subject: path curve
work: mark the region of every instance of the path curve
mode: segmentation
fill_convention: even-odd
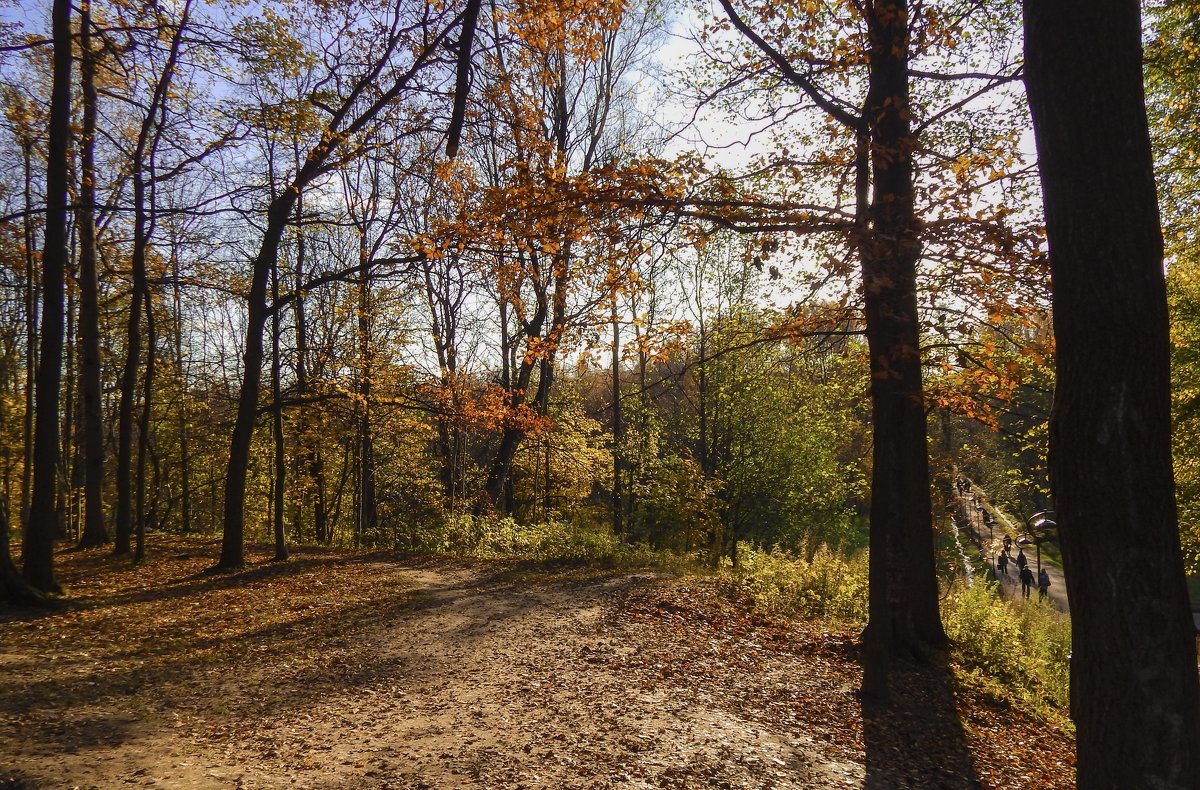
[[[1022,529],[1005,513],[988,500],[985,493],[975,484],[971,484],[969,492],[955,492],[959,525],[971,535],[984,561],[991,565],[994,555],[998,553],[1004,535],[1008,534],[1015,541],[1022,535]],[[1061,569],[1043,561],[1042,566],[1048,573],[1051,583],[1048,595],[1051,604],[1061,612],[1069,613],[1069,605],[1065,578]],[[1007,574],[997,572],[997,580],[1000,584],[1002,594],[1007,598],[1016,599],[1022,595],[1017,566],[1013,563],[1009,567]],[[983,512],[990,512],[996,525],[990,531],[983,520]],[[1037,572],[1035,553],[1030,551],[1026,553],[1032,571]],[[1030,599],[1038,600],[1036,581]]]

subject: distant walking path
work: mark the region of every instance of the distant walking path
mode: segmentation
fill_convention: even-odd
[[[1006,574],[1000,571],[997,559],[1003,547],[1003,539],[1006,534],[1012,539],[1011,557],[1015,560],[1021,547],[1017,542],[1025,533],[1024,525],[1009,516],[989,502],[985,494],[974,483],[969,483],[969,491],[955,491],[958,529],[971,537],[979,548],[982,557],[989,567],[994,568],[1003,595],[1008,598],[1019,598],[1022,594],[1018,568],[1015,562],[1010,562]],[[1060,611],[1069,613],[1069,603],[1062,568],[1049,564],[1043,556],[1042,565],[1050,579],[1051,585],[1048,591],[1049,602]],[[1035,577],[1030,598],[1037,601],[1038,595],[1036,577],[1038,571],[1035,547],[1029,547],[1025,554]],[[984,513],[989,513],[994,523],[990,529],[984,520]]]

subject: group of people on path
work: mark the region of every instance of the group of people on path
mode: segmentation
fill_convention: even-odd
[[[1022,548],[1018,548],[1018,553],[1015,559],[1010,556],[1012,541],[1011,536],[1005,535],[1003,539],[1003,548],[997,559],[998,572],[1007,576],[1009,564],[1015,564],[1018,569],[1018,577],[1021,584],[1023,598],[1030,598],[1032,587],[1036,579],[1040,602],[1048,597],[1048,592],[1051,582],[1049,575],[1045,568],[1039,568],[1036,578],[1030,566]]]
[[[997,572],[1005,576],[1009,575],[1008,566],[1015,563],[1018,570],[1018,577],[1021,584],[1022,596],[1027,599],[1031,597],[1031,590],[1036,580],[1040,602],[1047,599],[1051,582],[1047,569],[1039,567],[1036,576],[1031,568],[1022,548],[1018,546],[1018,552],[1015,558],[1011,557],[1012,537],[1006,534],[1003,538],[1003,548],[997,559]],[[967,502],[974,500],[971,482],[959,476],[954,483],[957,493]],[[995,522],[990,513],[977,503],[976,507],[980,512],[985,525],[989,527],[995,526]]]

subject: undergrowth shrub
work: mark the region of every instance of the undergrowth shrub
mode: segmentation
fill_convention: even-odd
[[[578,524],[556,520],[534,524],[522,524],[510,517],[478,516],[467,514],[448,515],[430,528],[422,531],[414,542],[401,547],[420,552],[450,554],[495,559],[502,558],[541,561],[576,562],[604,562],[623,565],[674,565],[687,559],[669,557],[644,545],[630,545],[617,538],[608,528]]]
[[[948,635],[955,643],[954,654],[967,672],[986,685],[999,696],[1042,709],[1047,705],[1065,711],[1069,703],[1069,656],[1071,649],[1070,620],[1051,607],[1031,600],[1010,601],[996,596],[994,584],[977,583],[973,587],[954,590],[942,605],[943,620]]]
[[[766,550],[743,546],[740,567],[731,580],[743,592],[751,597],[756,608],[776,614],[823,618],[846,624],[861,624],[867,620],[867,553],[859,550],[848,557],[826,546],[820,546],[810,560],[786,550],[778,548]]]
[[[1065,713],[1069,700],[1069,661],[1071,640],[1069,620],[1051,607],[1031,601],[1009,601],[997,596],[994,584],[977,583],[972,587],[953,590],[942,603],[942,616],[948,636],[954,641],[953,655],[963,674],[993,695],[1044,714],[1053,708]],[[867,551],[858,551],[848,555],[823,545],[810,560],[780,548],[765,550],[743,547],[741,567],[728,578],[737,590],[749,596],[757,609],[785,616],[823,619],[854,627],[867,623]]]

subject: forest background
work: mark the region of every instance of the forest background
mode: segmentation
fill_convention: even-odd
[[[392,5],[186,3],[89,7],[72,120],[72,197],[55,515],[58,536],[140,552],[145,531],[220,532],[238,504],[254,539],[433,550],[469,539],[484,512],[663,547],[732,555],[738,541],[799,551],[864,545],[870,434],[861,286],[854,260],[854,137],[838,115],[863,101],[863,31],[849,7],[750,6],[747,17],[774,36],[834,53],[810,74],[817,95],[774,78],[719,8],[578,4],[551,20],[529,3],[483,9],[462,119],[452,119],[457,43],[452,10]],[[916,189],[923,242],[919,287],[931,452],[942,481],[954,464],[1020,517],[1049,508],[1044,452],[1054,369],[1040,205],[1020,77],[1019,22],[1011,3],[921,5],[915,15],[914,101],[920,126]],[[13,528],[27,522],[32,494],[35,374],[42,324],[40,268],[50,67],[45,9],[21,4],[6,12],[4,61],[3,226],[1,485]],[[1175,1],[1149,9],[1147,67],[1158,154],[1172,304],[1175,455],[1182,532],[1192,570],[1200,558],[1200,441],[1196,441],[1200,294],[1195,263],[1194,7]],[[244,492],[227,491],[234,423],[242,432]],[[450,123],[461,124],[461,150],[452,161],[440,153]],[[249,350],[266,369],[264,379],[245,375]],[[341,124],[336,148],[322,150],[324,130]],[[255,388],[251,419],[237,413]]]
[[[1074,370],[1055,346],[1041,188],[1055,183],[1033,160],[1030,127],[1021,9],[1010,3],[797,2],[679,7],[651,2],[371,3],[58,3],[50,11],[17,3],[2,18],[4,137],[0,149],[0,512],[21,536],[22,584],[3,548],[5,594],[57,591],[52,551],[63,540],[143,559],[157,531],[222,535],[218,571],[242,567],[246,540],[273,543],[278,561],[296,544],[558,557],[675,553],[718,567],[780,556],[813,566],[832,557],[859,569],[850,597],[870,611],[863,692],[885,694],[888,653],[945,644],[937,582],[954,578],[965,558],[951,550],[952,480],[969,476],[1021,522],[1051,507],[1046,467],[1057,465],[1064,536],[1083,522],[1070,457],[1046,458],[1055,368]],[[1172,0],[1148,5],[1141,38],[1168,263],[1175,489],[1187,564],[1200,563],[1197,355],[1200,315],[1196,259],[1196,68],[1200,14],[1194,1]],[[1173,518],[1127,525],[1101,511],[1080,549],[1072,583],[1085,590],[1102,561],[1088,547],[1125,546],[1140,580],[1177,562]],[[1097,626],[1076,633],[1080,656],[1104,642]],[[1161,599],[1149,589],[1131,597],[1136,605]],[[1193,661],[1176,650],[1170,672]],[[1088,738],[1096,755],[1118,753]]]
[[[244,524],[253,539],[428,550],[479,537],[481,513],[617,535],[631,543],[733,556],[738,541],[813,554],[820,545],[864,545],[870,432],[863,324],[853,253],[853,146],[819,100],[771,79],[719,10],[645,5],[569,8],[555,21],[524,5],[484,9],[457,158],[439,156],[452,107],[455,50],[448,12],[385,4],[366,8],[117,3],[88,10],[96,35],[78,38],[84,83],[74,103],[73,188],[55,513],[59,535],[92,544],[114,537],[121,553],[148,531],[220,532],[229,513],[230,438],[244,394],[247,345],[266,337],[266,367],[244,452]],[[1049,508],[1045,469],[1046,424],[1053,382],[1045,259],[1019,66],[1019,25],[1010,3],[920,8],[915,98],[922,112],[917,188],[924,231],[920,290],[931,450],[943,481],[954,464],[1021,517]],[[17,5],[5,26],[3,197],[3,493],[13,527],[26,523],[32,494],[34,383],[41,325],[39,268],[50,78],[43,11]],[[1180,2],[1151,8],[1148,85],[1156,123],[1172,305],[1176,472],[1182,532],[1193,571],[1200,556],[1196,239],[1193,74],[1195,10]],[[763,28],[836,53],[811,79],[841,107],[862,101],[861,29],[837,13],[804,21],[788,6],[751,9]],[[315,157],[330,119],[344,122],[339,147]],[[84,503],[89,459],[100,482],[91,524]],[[661,49],[689,53],[665,63]]]

